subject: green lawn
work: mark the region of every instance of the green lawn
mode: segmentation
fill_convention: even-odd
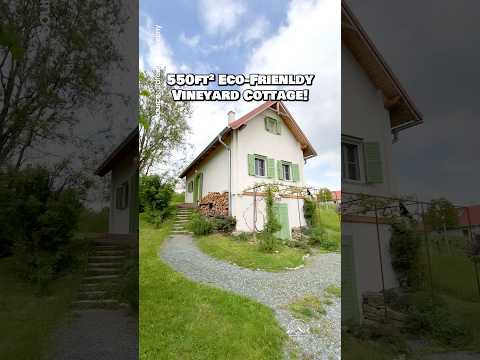
[[[470,301],[480,301],[480,297],[476,281],[474,265],[470,259],[463,254],[459,252],[451,254],[447,252],[438,252],[432,248],[430,252],[431,254],[431,263],[434,288],[438,291],[463,300]],[[423,261],[426,265],[426,260]]]
[[[32,285],[21,280],[15,275],[14,266],[14,258],[0,259],[0,359],[35,360],[43,358],[47,359],[46,353],[48,352],[51,333],[67,314],[71,302],[74,298],[80,282],[80,275],[76,274],[64,277],[53,282],[49,287],[48,293],[43,296],[36,296],[37,288]]]
[[[160,261],[158,251],[169,232],[171,225],[164,225],[157,230],[144,221],[140,221],[140,230],[140,359],[183,359],[240,359],[244,360],[253,359],[282,359],[282,347],[286,336],[275,320],[272,310],[258,303],[242,297],[190,281]]]
[[[299,249],[291,248],[283,245],[278,247],[278,252],[272,253],[267,253],[260,250],[256,244],[246,241],[234,240],[234,237],[217,234],[197,238],[197,243],[201,250],[210,255],[218,259],[228,261],[243,267],[254,269],[260,269],[268,271],[280,271],[289,268],[294,268],[304,264],[303,257],[306,253]]]

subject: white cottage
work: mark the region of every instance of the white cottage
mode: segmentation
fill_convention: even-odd
[[[233,111],[228,113],[228,124],[179,176],[186,180],[186,203],[196,207],[204,196],[213,192],[225,193],[228,198],[229,214],[237,219],[237,231],[253,232],[253,192],[247,190],[258,183],[279,183],[287,185],[305,186],[304,163],[317,154],[309,141],[283,103],[279,101],[270,101],[264,103],[237,120]],[[303,200],[285,196],[278,201],[278,214],[282,227],[281,235],[285,238],[290,238],[292,227],[305,225],[303,214]],[[262,196],[258,196],[258,212],[256,228],[262,230],[264,221],[265,205]]]
[[[398,196],[395,181],[392,175],[392,144],[398,137],[399,131],[422,123],[422,118],[412,101],[367,35],[345,2],[342,1],[342,173],[342,202],[346,204],[351,193],[393,197]],[[372,216],[344,215],[342,219],[342,319],[360,321],[362,317],[361,303],[363,294],[369,291],[378,292],[384,288],[393,288],[398,285],[392,268],[389,252],[390,226],[380,220],[379,235],[382,260],[380,264],[376,222]]]
[[[109,234],[125,234],[136,235],[138,231],[138,148],[139,135],[138,126],[129,133],[129,134],[109,155],[96,170],[95,174],[102,177],[111,173],[111,192],[109,212]]]

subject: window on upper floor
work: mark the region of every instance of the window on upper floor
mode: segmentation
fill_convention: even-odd
[[[287,163],[282,163],[282,167],[283,179],[288,181],[292,180],[291,171],[291,164]]]
[[[281,125],[279,120],[271,117],[265,117],[265,127],[268,132],[279,135],[281,134]]]
[[[257,156],[255,156],[255,175],[258,176],[262,176],[262,177],[266,176],[265,166],[265,162],[266,162],[264,158]]]
[[[352,142],[341,142],[342,174],[342,179],[356,181],[361,181],[360,166],[360,145]]]

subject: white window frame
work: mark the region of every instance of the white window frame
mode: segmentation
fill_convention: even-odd
[[[267,177],[267,160],[265,157],[258,155],[254,155],[254,172],[255,176],[260,177]],[[257,172],[257,160],[263,161],[263,172],[264,174],[262,175],[258,173]]]
[[[345,171],[348,171],[348,165],[346,161],[346,157],[344,156],[341,156],[342,166],[341,172],[342,176],[342,181],[351,183],[360,184],[365,183],[364,172],[363,146],[363,141],[359,139],[359,140],[348,138],[343,138],[342,136],[341,143],[341,151],[342,155],[343,155],[343,145],[346,144],[353,145],[357,147],[357,159],[358,179],[352,179],[345,176]]]
[[[281,163],[282,169],[283,180],[288,181],[293,181],[292,166],[292,164],[288,162],[283,162]],[[285,168],[289,168],[288,169],[289,178],[287,180],[286,175]]]
[[[273,133],[271,134],[279,135],[279,120],[275,118],[267,116],[265,119],[265,120],[267,123],[267,126],[266,127],[268,132]],[[268,125],[269,124],[271,124],[271,126]]]

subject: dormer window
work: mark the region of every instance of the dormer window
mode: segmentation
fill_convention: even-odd
[[[279,135],[281,134],[281,125],[279,120],[271,117],[265,117],[265,127],[268,132]]]

